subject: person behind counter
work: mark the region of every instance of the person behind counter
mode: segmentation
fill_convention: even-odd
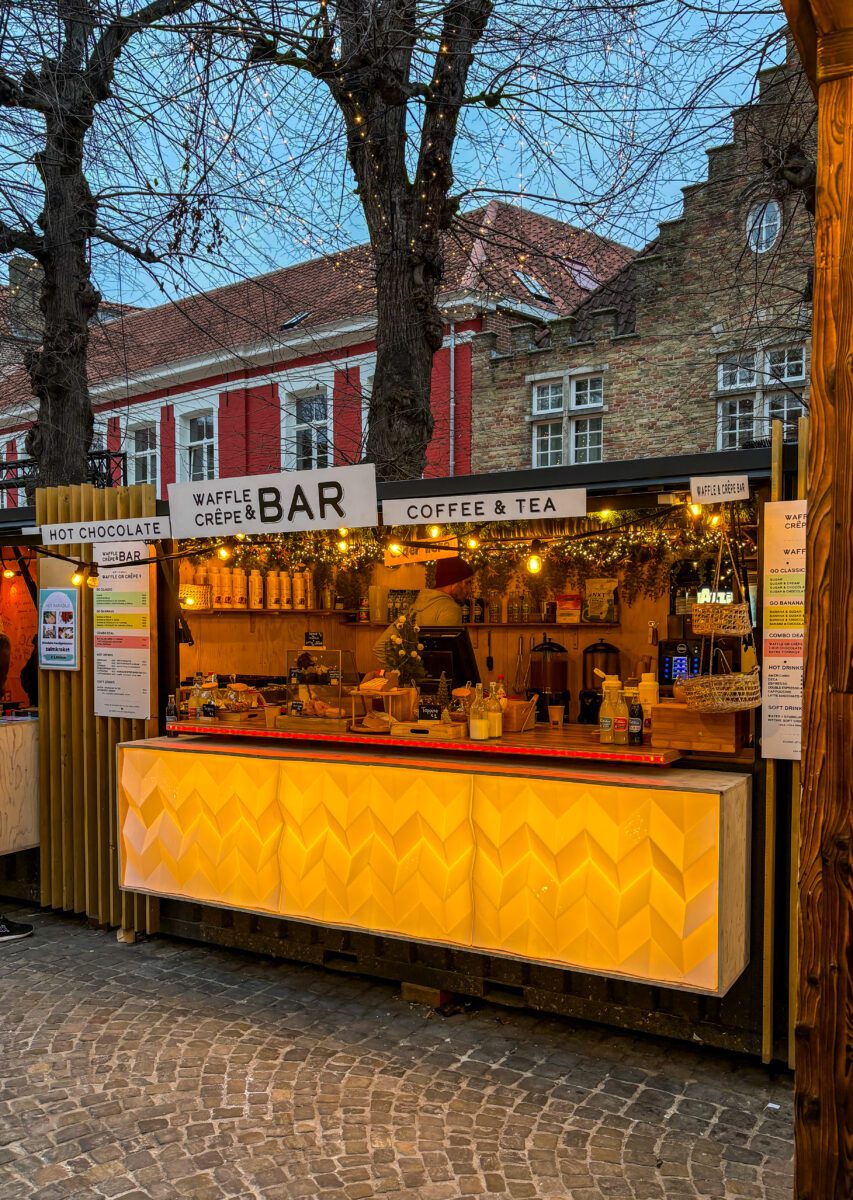
[[[470,580],[474,573],[473,568],[461,558],[443,558],[435,563],[435,587],[420,589],[410,613],[415,623],[422,627],[453,627],[462,625],[462,610],[460,602],[470,593]],[[383,648],[394,630],[393,622],[374,644],[374,653],[381,661]]]

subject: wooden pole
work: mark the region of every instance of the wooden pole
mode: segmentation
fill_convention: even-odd
[[[803,715],[803,786],[800,816],[799,896],[799,976],[796,1042],[795,1124],[797,1200],[840,1200],[853,1194],[853,744],[853,359],[853,14],[849,0],[783,0],[799,45],[814,37],[818,107],[818,176],[816,226],[816,264],[809,444],[806,633]]]

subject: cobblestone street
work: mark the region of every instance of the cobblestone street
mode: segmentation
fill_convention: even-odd
[[[789,1200],[791,1193],[792,1113],[790,1081],[731,1057],[492,1007],[446,1017],[402,1001],[395,986],[164,940],[127,947],[75,920],[35,914],[36,936],[4,949],[0,970],[3,1021],[0,1045],[0,1198],[108,1197],[213,1200],[230,1197],[355,1199],[377,1196],[448,1200],[466,1196],[634,1200],[683,1197],[735,1197]]]

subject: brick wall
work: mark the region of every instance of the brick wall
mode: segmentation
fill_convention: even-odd
[[[717,359],[761,345],[808,344],[811,266],[813,259],[812,223],[802,194],[773,176],[780,151],[798,142],[814,155],[815,105],[798,65],[791,63],[761,73],[756,102],[734,111],[732,143],[708,150],[708,178],[685,189],[681,218],[661,224],[657,240],[613,281],[595,293],[571,317],[553,322],[549,341],[541,348],[534,344],[535,326],[516,326],[508,332],[486,329],[473,341],[473,471],[482,472],[531,466],[531,376],[584,369],[604,371],[604,458],[619,459],[716,450],[717,443]],[[772,250],[756,255],[746,244],[746,216],[754,202],[773,197],[782,205],[782,233]]]

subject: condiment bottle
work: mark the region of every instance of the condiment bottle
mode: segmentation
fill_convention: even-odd
[[[476,684],[475,696],[468,713],[469,735],[470,740],[489,740],[489,719],[485,701],[483,696],[482,683]]]
[[[167,726],[178,722],[178,712],[174,694],[169,694],[165,714]],[[174,738],[178,738],[179,734],[177,729],[166,729],[166,736]]]
[[[279,574],[280,594],[280,606],[283,611],[290,611],[293,607],[293,585],[290,573],[282,570]]]
[[[473,601],[473,606],[472,610],[473,614],[473,622],[479,624],[484,623],[485,615],[485,604],[482,596],[476,596]]]
[[[232,605],[235,610],[245,611],[247,607],[248,590],[247,583],[247,578],[245,572],[242,568],[235,567],[232,574]]]
[[[306,606],[304,575],[302,571],[294,571],[292,578],[292,606],[294,610],[304,610]]]
[[[221,571],[218,569],[209,573],[211,593],[211,599],[212,607],[218,610],[223,607],[222,596]]]
[[[646,734],[650,734],[652,726],[652,710],[659,702],[659,684],[653,672],[644,672],[641,677],[638,687],[638,698],[643,710],[643,729]]]
[[[497,691],[497,683],[493,680],[490,684],[490,694],[486,702],[487,718],[490,738],[502,738],[503,707]]]
[[[221,608],[229,609],[233,608],[233,582],[230,569],[223,567],[220,573]]]
[[[470,598],[466,598],[461,602],[462,616],[461,618],[462,624],[466,624],[470,623],[472,614],[472,604]]]
[[[313,576],[310,570],[306,569],[303,573],[304,584],[305,604],[306,609],[312,610],[316,607],[315,602],[315,593]]]
[[[628,745],[642,746],[643,742],[644,710],[635,691],[630,700],[628,711]]]
[[[507,694],[503,675],[499,674],[497,679],[496,690],[497,695],[501,704],[502,709],[507,708]]]
[[[187,708],[189,720],[196,719],[201,713],[201,709],[204,702],[203,684],[204,678],[201,672],[196,672],[194,679],[194,685],[188,698]]]
[[[248,584],[248,606],[249,610],[259,610],[263,609],[263,582],[259,569],[253,569],[249,575]]]
[[[613,690],[605,688],[603,700],[599,710],[599,731],[601,744],[611,744],[614,740],[614,731],[613,727],[615,714],[615,707],[613,699]]]
[[[270,570],[266,576],[265,585],[265,608],[269,610],[278,610],[280,607],[280,597],[279,574],[276,570]]]
[[[624,691],[620,690],[615,705],[615,709],[613,721],[613,743],[620,745],[628,745],[628,723],[629,717],[628,708],[626,703]]]

